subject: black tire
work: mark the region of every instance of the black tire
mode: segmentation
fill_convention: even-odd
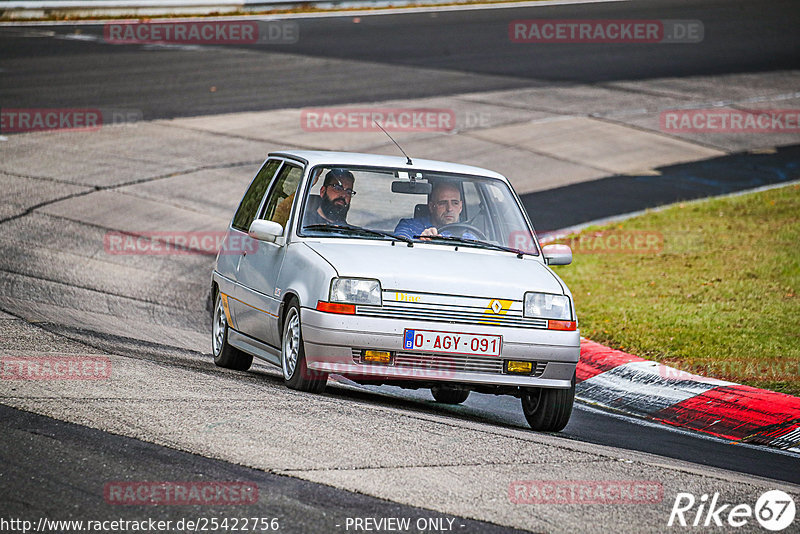
[[[431,392],[435,400],[440,403],[447,404],[459,404],[465,402],[470,393],[470,390],[447,385],[439,385],[431,387]]]
[[[575,389],[575,374],[573,376],[571,388],[565,389],[537,388],[529,388],[524,391],[521,398],[523,411],[526,419],[533,430],[539,431],[556,432],[560,431],[568,424],[574,403]]]
[[[292,300],[287,310],[283,323],[281,342],[281,365],[286,386],[296,390],[314,393],[320,393],[325,389],[328,373],[307,369],[300,319],[300,309],[296,300]]]
[[[212,353],[216,366],[235,370],[246,371],[252,366],[253,356],[242,351],[228,344],[228,334],[229,328],[220,293],[218,292],[215,299],[214,308],[212,315]]]

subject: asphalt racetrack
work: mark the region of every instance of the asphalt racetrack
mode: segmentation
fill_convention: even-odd
[[[360,387],[333,378],[321,397],[286,390],[278,370],[259,363],[247,374],[215,368],[210,355],[210,329],[205,303],[214,256],[126,257],[104,255],[103,236],[110,230],[177,228],[222,230],[248,181],[268,151],[281,147],[282,135],[271,131],[286,109],[375,102],[455,102],[506,107],[506,113],[552,114],[554,108],[607,121],[632,107],[655,113],[663,103],[729,102],[796,109],[800,100],[800,11],[794,2],[719,2],[704,0],[605,3],[297,19],[301,38],[290,46],[109,45],[99,24],[0,26],[0,103],[3,108],[91,108],[133,111],[141,125],[96,133],[50,132],[8,135],[0,144],[0,178],[3,184],[0,218],[0,355],[89,354],[110,358],[113,380],[79,384],[0,382],[0,517],[29,519],[177,519],[243,516],[277,518],[285,532],[356,532],[352,518],[406,517],[425,526],[415,531],[500,532],[664,532],[677,493],[721,494],[726,503],[751,503],[767,489],[782,489],[797,497],[800,471],[797,454],[720,440],[659,426],[577,403],[568,427],[558,435],[529,432],[517,399],[474,394],[460,407],[436,405],[427,390]],[[769,136],[767,144],[748,135],[678,140],[704,156],[630,171],[597,163],[546,186],[515,183],[538,230],[552,230],[673,202],[778,184],[800,178],[797,133]],[[526,46],[508,42],[509,21],[540,18],[700,20],[705,28],[702,44],[617,44]],[[104,486],[118,481],[247,480],[258,485],[260,498],[252,505],[118,506],[104,498]],[[516,480],[652,480],[663,486],[663,498],[646,504],[538,505],[513,503],[508,490]],[[335,133],[286,141],[291,146],[338,149]],[[442,153],[445,160],[471,156],[471,139]],[[391,150],[384,142],[357,139],[346,146]],[[548,152],[550,158],[575,168],[573,160]],[[761,531],[754,520],[737,532]],[[235,128],[249,120],[247,133]]]
[[[574,84],[601,84],[659,78],[736,73],[763,73],[798,68],[800,10],[789,0],[768,3],[706,0],[686,2],[657,0],[645,2],[611,2],[530,8],[298,19],[300,39],[294,44],[249,45],[208,54],[193,54],[154,45],[141,47],[111,46],[103,42],[103,25],[24,28],[4,28],[0,40],[4,69],[0,98],[5,107],[36,107],[45,102],[54,107],[114,107],[141,110],[144,120],[259,110],[426,97],[468,92],[533,87],[557,88]],[[546,47],[530,47],[508,42],[508,26],[511,21],[535,18],[584,19],[701,20],[706,31],[701,45],[674,44],[646,47],[635,44],[553,44]],[[52,38],[35,38],[37,32],[54,31]]]

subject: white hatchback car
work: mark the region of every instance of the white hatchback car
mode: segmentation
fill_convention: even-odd
[[[291,151],[271,153],[250,185],[234,215],[212,276],[213,321],[212,345],[215,364],[228,368],[248,370],[254,356],[280,367],[289,388],[321,393],[331,372],[363,384],[385,384],[409,388],[430,388],[435,399],[444,403],[463,403],[471,391],[520,397],[526,419],[534,430],[558,431],[567,425],[572,409],[580,341],[573,301],[567,286],[547,265],[571,263],[572,251],[562,245],[540,246],[520,201],[505,176],[481,168],[428,160],[339,152]]]

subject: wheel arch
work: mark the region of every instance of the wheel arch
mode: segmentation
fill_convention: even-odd
[[[217,295],[219,291],[219,286],[216,280],[212,279],[209,293],[206,300],[206,309],[212,317],[213,321],[214,307]]]
[[[292,300],[296,300],[298,302],[298,306],[301,306],[300,296],[293,290],[289,290],[285,292],[282,298],[278,312],[279,319],[278,330],[281,340],[283,336],[284,323],[289,305]]]

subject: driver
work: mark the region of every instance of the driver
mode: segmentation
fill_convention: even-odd
[[[410,238],[417,235],[426,236],[433,236],[440,235],[438,229],[446,225],[458,223],[463,206],[460,188],[456,184],[449,182],[439,182],[433,185],[428,202],[429,216],[410,219],[401,219],[394,231],[394,235]],[[471,234],[465,233],[463,237],[475,239]],[[445,231],[441,235],[448,236],[449,232]]]

